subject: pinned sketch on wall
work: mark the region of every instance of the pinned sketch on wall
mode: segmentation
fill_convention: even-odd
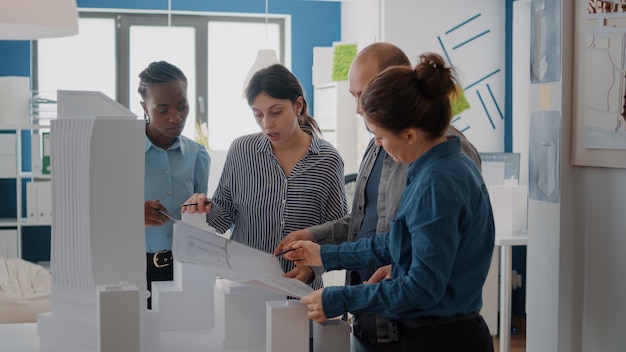
[[[555,82],[561,80],[561,57],[560,28],[561,22],[560,18],[561,0],[532,0],[531,7],[531,41],[530,56],[531,54],[531,83],[540,83]]]
[[[575,103],[578,107],[574,110],[573,163],[580,165],[626,168],[626,99],[626,3],[614,0],[610,1],[590,0],[576,6],[577,23],[581,23],[582,30],[576,31],[576,55],[577,59],[575,71],[576,79]]]
[[[529,198],[536,200],[558,203],[560,200],[560,188],[559,181],[561,116],[559,111],[539,111],[531,113],[529,151]]]

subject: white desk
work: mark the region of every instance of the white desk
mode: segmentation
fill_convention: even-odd
[[[511,255],[513,246],[526,246],[528,242],[528,237],[527,230],[505,233],[496,233],[495,245],[500,247],[500,299],[499,342],[499,352],[509,352],[510,348],[511,318],[511,278],[512,264]]]
[[[188,330],[166,331],[161,332],[160,337],[160,346],[141,352],[169,352],[174,351],[197,352],[265,352],[265,346],[262,346],[258,349],[224,349],[220,347],[218,341],[214,338],[209,330],[200,329],[198,330]],[[25,323],[23,324],[0,324],[0,351],[15,352],[39,352],[39,338],[37,334],[37,323]],[[351,343],[351,352],[370,352],[367,348],[363,347],[350,333]]]

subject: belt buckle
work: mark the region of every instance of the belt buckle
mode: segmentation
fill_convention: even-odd
[[[165,253],[168,251],[160,251],[162,252],[157,252],[153,254],[153,263],[156,268],[162,268],[171,265],[171,263],[159,264],[158,262],[158,258],[159,254]],[[168,259],[169,258],[165,258],[164,261],[167,261]]]

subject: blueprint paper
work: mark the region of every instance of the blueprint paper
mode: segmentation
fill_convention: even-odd
[[[226,238],[216,233],[196,227],[178,220],[174,225],[173,256],[179,262],[194,264],[207,268],[220,277],[247,285],[270,290],[294,297],[301,298],[314,290],[304,283],[296,279],[283,277],[283,272],[278,258],[268,253],[263,252]]]

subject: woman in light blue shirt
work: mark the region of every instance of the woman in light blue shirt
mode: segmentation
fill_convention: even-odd
[[[492,209],[486,187],[476,164],[461,152],[459,137],[443,135],[451,120],[450,93],[454,92],[456,82],[450,69],[438,54],[424,54],[416,68],[406,67],[390,67],[379,74],[365,87],[360,102],[365,121],[375,140],[396,162],[408,164],[408,181],[395,216],[388,233],[338,245],[320,245],[307,241],[295,241],[286,248],[299,248],[283,256],[301,265],[321,265],[328,270],[359,268],[392,264],[391,278],[380,282],[349,286],[323,288],[303,297],[301,301],[308,306],[310,318],[318,322],[349,312],[354,313],[366,312],[380,315],[391,320],[396,328],[403,351],[494,351],[491,335],[479,312],[482,305],[482,289],[490,264],[495,234]]]
[[[150,292],[152,281],[166,281],[173,280],[173,261],[172,254],[173,222],[163,213],[179,214],[182,203],[192,194],[207,191],[210,161],[206,148],[190,139],[181,135],[189,112],[189,104],[187,98],[187,79],[179,68],[165,61],[152,62],[139,76],[140,80],[138,91],[142,98],[141,104],[146,122],[145,165],[145,226],[147,273],[147,287]],[[151,308],[151,300],[148,298],[148,308]]]
[[[348,212],[343,188],[344,178],[343,162],[337,150],[329,143],[318,136],[319,128],[307,111],[307,106],[301,86],[296,77],[283,65],[276,64],[255,73],[246,90],[247,99],[261,132],[243,136],[233,141],[229,149],[218,186],[209,204],[204,205],[208,199],[205,194],[195,194],[187,202],[200,204],[196,206],[184,207],[183,212],[207,212],[207,223],[222,233],[232,227],[231,239],[265,252],[272,253],[279,242],[292,231],[343,217]],[[316,287],[322,287],[321,276],[315,274],[312,268],[306,267],[295,268],[292,262],[281,259],[281,264],[287,276],[297,278]]]

